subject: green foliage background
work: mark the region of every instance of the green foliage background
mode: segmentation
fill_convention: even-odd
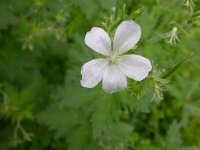
[[[117,150],[200,150],[200,48],[200,0],[127,0],[123,1],[107,0],[0,0],[0,150]],[[96,57],[92,51],[85,46],[84,39],[85,34],[92,26],[99,26],[112,33],[121,20],[133,19],[142,27],[142,38],[133,53],[138,53],[150,59],[154,65],[154,69],[150,76],[141,83],[130,81],[129,89],[110,95],[102,92],[100,83],[96,88],[86,89],[80,86],[81,75],[80,70],[84,63]]]

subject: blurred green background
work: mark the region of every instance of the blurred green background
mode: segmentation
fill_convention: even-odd
[[[98,0],[0,0],[0,150],[109,150],[200,150],[200,0]],[[111,95],[103,92],[100,84],[92,89],[85,89],[80,86],[81,75],[80,70],[83,64],[97,56],[85,45],[84,40],[85,33],[95,26],[109,30],[112,26],[113,32],[120,21],[129,19],[135,20],[142,27],[142,37],[137,46],[137,50],[130,52],[139,54],[149,58],[154,65],[154,69],[149,78],[141,83],[130,81],[128,89]]]

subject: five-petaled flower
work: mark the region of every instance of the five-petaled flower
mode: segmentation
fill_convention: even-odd
[[[82,78],[81,83],[82,87],[91,88],[95,87],[102,79],[102,86],[104,91],[109,93],[113,93],[121,90],[127,88],[127,77],[128,77],[137,81],[141,81],[147,77],[152,68],[151,62],[148,59],[141,56],[132,54],[126,55],[124,53],[133,48],[139,40],[141,36],[141,29],[139,25],[135,22],[131,20],[127,20],[129,21],[124,21],[120,24],[116,30],[113,41],[111,40],[106,32],[102,29],[98,27],[93,27],[90,32],[87,32],[85,38],[85,42],[87,46],[96,52],[106,57],[105,59],[101,58],[92,60],[84,64],[81,70]]]

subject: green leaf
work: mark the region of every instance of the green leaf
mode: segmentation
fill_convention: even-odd
[[[121,122],[116,122],[118,123],[114,123],[110,129],[106,134],[109,135],[110,139],[111,137],[111,141],[115,141],[117,145],[118,141],[119,142],[129,139],[130,136],[132,131],[133,131],[133,125],[127,123]]]
[[[94,99],[93,104],[92,102],[92,107],[93,111],[91,120],[93,125],[93,131],[94,137],[98,137],[102,135],[103,133],[107,132],[108,127],[112,124],[113,124],[114,121],[118,120],[120,115],[121,109],[118,101],[120,100],[118,98],[113,96],[114,95],[110,95],[103,93],[104,94],[97,96],[101,98]]]
[[[4,3],[3,5],[1,1],[0,3],[0,22],[1,22],[0,26],[0,30],[5,29],[7,29],[9,25],[12,25],[16,23],[18,18],[15,16],[13,12],[10,12],[9,7],[8,5]]]
[[[40,121],[40,122],[45,124],[49,126],[49,129],[54,130],[56,130],[56,134],[55,136],[56,138],[60,137],[65,136],[67,135],[68,131],[72,130],[74,127],[80,124],[81,117],[76,110],[72,109],[71,110],[57,106],[58,107],[52,107],[45,111],[39,114],[38,113],[38,118]]]
[[[165,79],[171,76],[176,70],[180,68],[182,64],[183,64],[193,56],[193,53],[190,53],[189,55],[185,57],[180,60],[172,67],[167,69],[167,70],[162,76],[162,78],[166,78]]]
[[[167,132],[166,141],[166,146],[165,144],[166,150],[180,150],[180,145],[181,147],[182,141],[180,131],[180,125],[176,122],[178,121],[173,121],[173,122],[170,126]]]
[[[90,124],[85,122],[86,123],[82,124],[73,130],[69,133],[68,134],[69,137],[67,141],[68,141],[69,145],[68,148],[70,150],[100,150],[100,149],[96,141],[94,141],[92,135],[91,126]]]
[[[139,97],[134,93],[130,93],[126,91],[123,91],[119,93],[119,94],[121,98],[120,102],[124,109],[129,112],[134,112],[145,113],[149,113],[150,109],[149,111],[150,106],[152,103],[153,94],[150,90],[146,90],[148,91],[143,95],[140,97]]]
[[[56,139],[62,137],[68,138],[67,139],[68,145],[68,149],[71,150],[76,150],[89,149],[93,150],[94,149],[98,149],[98,144],[93,140],[92,129],[91,125],[88,119],[84,116],[80,110],[72,109],[68,109],[61,107],[58,104],[57,107],[53,107],[43,112],[38,115],[38,118],[40,122],[45,124],[48,125],[50,130],[55,130],[56,132],[55,137]]]

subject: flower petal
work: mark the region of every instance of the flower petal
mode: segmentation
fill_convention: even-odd
[[[140,81],[146,78],[151,70],[152,70],[152,66],[150,61],[146,58],[138,55],[133,55],[133,54],[131,55],[125,55],[119,58],[118,57],[118,62],[120,66],[120,67],[124,74],[128,76],[128,77],[133,79],[137,81]]]
[[[126,77],[120,69],[116,64],[109,64],[109,65],[104,73],[103,78],[103,89],[105,92],[112,93],[119,91],[127,87],[127,79]]]
[[[92,88],[96,86],[102,79],[103,78],[103,74],[105,71],[108,64],[108,62],[104,59],[96,59],[92,60],[84,64],[81,70],[82,79],[81,81],[81,85],[84,87],[88,88]]]
[[[87,32],[85,38],[85,42],[88,47],[92,49],[96,52],[101,54],[107,56],[110,54],[111,50],[111,42],[110,38],[106,32],[102,29],[98,27],[94,27],[90,30],[92,31]]]
[[[139,25],[133,21],[131,20],[127,20],[129,21],[123,21],[118,27],[115,33],[114,40],[114,49],[116,54],[121,54],[129,50],[134,47],[139,40],[141,36],[141,29]]]

